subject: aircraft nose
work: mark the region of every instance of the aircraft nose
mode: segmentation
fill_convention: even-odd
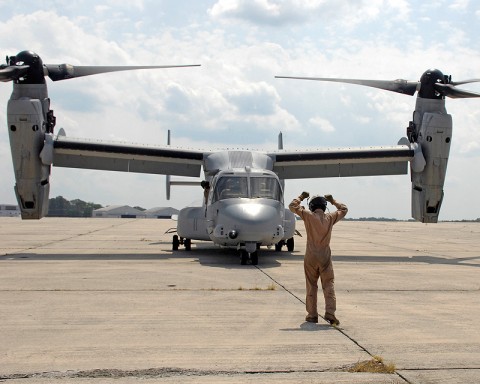
[[[278,210],[274,207],[269,205],[248,203],[243,203],[241,204],[235,204],[226,206],[223,212],[226,219],[230,219],[238,221],[246,225],[257,226],[262,226],[278,218]]]
[[[282,211],[276,204],[265,204],[241,202],[242,203],[227,204],[219,210],[214,233],[216,237],[223,238],[227,237],[236,243],[241,242],[255,242],[259,243],[272,241],[282,237],[284,233]]]

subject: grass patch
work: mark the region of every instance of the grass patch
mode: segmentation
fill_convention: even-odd
[[[272,283],[265,288],[263,288],[256,286],[252,288],[245,288],[241,286],[236,290],[243,291],[271,291],[276,290],[276,285],[273,283]]]
[[[348,369],[348,372],[355,372],[374,373],[378,373],[391,374],[395,373],[395,365],[391,363],[385,364],[382,358],[378,356],[373,356],[372,360],[362,361],[355,364],[355,365]]]
[[[276,290],[276,285],[275,283],[271,283],[267,288],[267,290],[272,290],[272,291]]]

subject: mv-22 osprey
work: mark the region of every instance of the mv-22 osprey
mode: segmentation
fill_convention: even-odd
[[[452,135],[452,119],[445,109],[445,97],[462,98],[480,96],[480,94],[458,89],[456,85],[479,81],[478,79],[455,82],[437,70],[427,70],[418,81],[395,80],[391,81],[319,78],[300,78],[313,80],[343,82],[368,86],[410,95],[418,94],[413,120],[408,125],[406,138],[401,139],[398,145],[377,147],[290,151],[284,150],[281,138],[277,150],[269,152],[238,150],[213,151],[209,150],[189,150],[164,146],[149,146],[97,141],[66,137],[63,129],[54,134],[56,120],[50,105],[45,76],[55,81],[96,74],[126,70],[162,68],[176,66],[107,67],[60,65],[45,65],[36,53],[25,51],[7,58],[7,65],[0,65],[0,82],[13,81],[13,90],[7,109],[8,126],[16,184],[15,191],[23,219],[40,219],[48,213],[49,179],[51,166],[159,174],[167,175],[167,191],[172,183],[169,175],[199,177],[203,166],[205,192],[202,206],[182,208],[178,216],[177,233],[173,237],[173,250],[182,245],[187,250],[191,250],[191,240],[208,240],[221,246],[238,248],[242,264],[258,264],[258,250],[260,246],[273,246],[280,251],[285,244],[290,252],[294,247],[295,217],[284,207],[283,192],[284,179],[295,179],[407,174],[410,167],[412,191],[412,218],[425,223],[437,223],[443,196],[443,188]]]

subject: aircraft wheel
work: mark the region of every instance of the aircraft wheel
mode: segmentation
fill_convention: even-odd
[[[184,242],[185,249],[186,251],[190,251],[191,249],[191,239],[185,239]]]
[[[246,265],[248,260],[248,254],[245,250],[241,250],[240,253],[241,261],[241,265]]]
[[[287,240],[287,249],[290,253],[291,252],[294,250],[294,239],[293,237],[288,239]]]
[[[258,265],[258,251],[256,251],[251,254],[250,253],[251,263],[253,265]]]
[[[179,239],[178,235],[174,235],[173,237],[172,244],[172,250],[176,251],[177,250],[178,250],[180,242]]]
[[[276,245],[275,243],[275,251],[279,252],[280,251],[281,251],[284,244],[285,244],[284,240],[279,241]]]

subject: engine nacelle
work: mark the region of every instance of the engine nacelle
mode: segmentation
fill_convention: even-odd
[[[14,171],[16,180],[15,191],[21,213],[22,219],[39,219],[48,214],[50,164],[44,164],[39,156],[44,146],[47,126],[45,110],[48,111],[48,97],[43,100],[26,97],[15,98],[15,91],[8,103],[8,126]]]
[[[452,135],[452,120],[451,115],[441,112],[425,112],[421,114],[421,123],[416,122],[420,127],[416,132],[416,141],[420,147],[426,162],[423,170],[419,172],[412,167],[411,169],[412,187],[412,217],[415,219],[424,223],[437,223],[438,217],[444,194],[443,190]],[[429,102],[442,102],[437,100]]]

